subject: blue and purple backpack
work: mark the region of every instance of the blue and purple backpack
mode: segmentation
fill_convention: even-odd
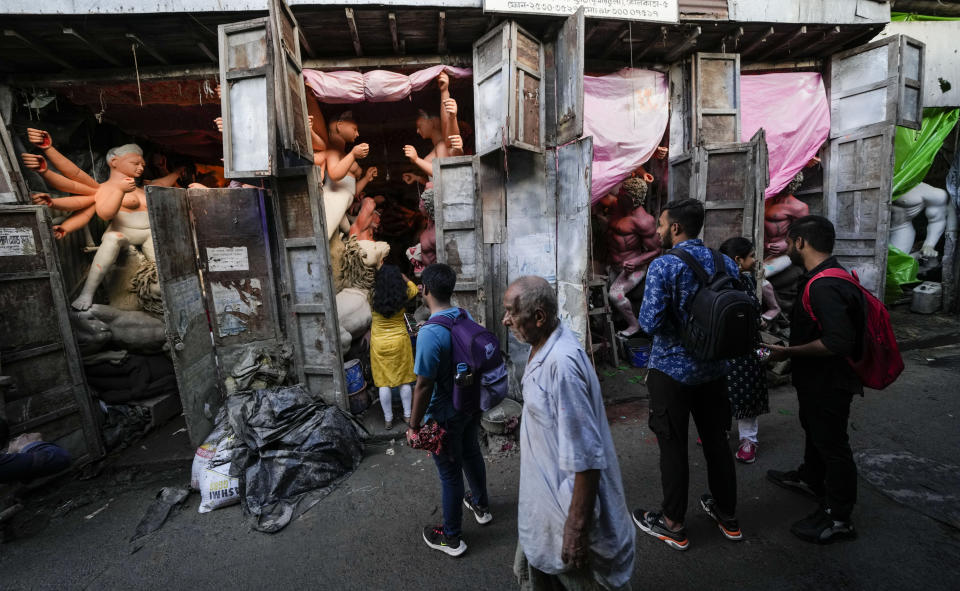
[[[447,328],[451,334],[453,368],[464,362],[473,373],[475,378],[472,386],[462,386],[455,383],[453,391],[453,405],[459,412],[470,413],[489,410],[501,402],[507,395],[509,388],[507,370],[500,347],[498,338],[489,330],[472,320],[464,309],[459,308],[459,314],[455,319],[443,314],[434,315],[425,324],[435,324]]]

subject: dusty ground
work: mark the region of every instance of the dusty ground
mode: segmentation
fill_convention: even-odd
[[[518,456],[508,454],[487,463],[494,522],[484,528],[466,520],[464,534],[469,550],[462,558],[452,559],[428,549],[419,538],[419,528],[439,519],[439,488],[432,461],[422,453],[397,445],[370,445],[361,467],[342,487],[280,533],[268,535],[249,530],[237,506],[198,515],[196,493],[136,552],[127,540],[160,486],[186,484],[190,470],[151,471],[128,469],[83,482],[72,482],[30,505],[18,525],[19,539],[0,545],[0,585],[1,589],[280,588],[345,589],[513,589],[510,567],[515,545]],[[738,467],[741,524],[747,539],[739,544],[726,541],[694,504],[705,487],[704,464],[691,434],[691,509],[687,520],[692,549],[681,554],[639,533],[634,588],[727,589],[960,589],[960,532],[890,499],[861,478],[860,501],[854,515],[861,537],[855,542],[827,547],[812,546],[795,539],[788,531],[789,523],[811,511],[811,503],[765,481],[766,468],[795,468],[803,445],[792,388],[779,388],[771,394],[771,413],[762,417],[760,459],[756,465]],[[854,401],[850,435],[855,449],[905,450],[922,457],[956,465],[960,439],[960,349],[907,352],[908,370],[892,388]],[[646,427],[646,402],[637,399],[607,408],[624,477],[629,506],[652,506],[660,499],[656,441]],[[604,386],[630,395],[632,373],[624,369],[625,378],[605,377]],[[48,515],[50,507],[62,507],[58,515]]]

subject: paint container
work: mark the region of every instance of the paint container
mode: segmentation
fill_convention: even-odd
[[[352,395],[362,390],[365,386],[365,382],[363,372],[363,368],[358,358],[347,362],[344,367],[346,378],[346,382],[348,393]]]
[[[930,314],[934,313],[940,309],[942,301],[942,287],[940,283],[932,282],[924,282],[913,289],[910,310],[915,313],[926,314]]]
[[[633,346],[629,348],[630,352],[630,362],[633,367],[640,368],[646,367],[650,356],[650,346]]]

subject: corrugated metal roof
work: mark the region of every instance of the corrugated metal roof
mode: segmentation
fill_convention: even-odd
[[[679,0],[679,10],[681,20],[699,19],[712,20],[728,20],[728,4],[727,0]]]

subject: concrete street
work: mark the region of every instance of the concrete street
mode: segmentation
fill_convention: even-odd
[[[439,485],[431,458],[397,444],[370,445],[360,469],[336,491],[278,534],[269,535],[249,530],[237,505],[202,515],[197,513],[199,498],[195,492],[160,530],[136,546],[126,541],[161,486],[186,484],[190,469],[121,472],[69,484],[28,506],[17,527],[21,537],[0,546],[0,589],[291,589],[514,589],[511,565],[515,546],[518,455],[501,456],[487,462],[494,521],[485,528],[466,518],[463,537],[470,549],[458,560],[428,549],[419,537],[422,526],[439,520]],[[893,501],[861,477],[860,499],[853,518],[861,536],[857,541],[820,548],[800,541],[789,534],[789,524],[812,510],[814,503],[765,481],[765,470],[796,468],[803,445],[794,390],[782,386],[771,393],[771,413],[760,418],[760,457],[755,465],[738,465],[741,526],[747,539],[740,543],[727,542],[695,501],[706,488],[703,461],[691,432],[691,490],[687,526],[692,548],[681,554],[639,531],[634,589],[959,589],[960,585],[960,531]],[[850,431],[854,450],[905,451],[946,464],[960,464],[960,348],[907,351],[907,369],[895,386],[854,401]],[[656,507],[660,499],[657,444],[646,426],[646,406],[642,400],[609,407],[629,506]],[[75,508],[50,517],[49,510],[73,499]]]

